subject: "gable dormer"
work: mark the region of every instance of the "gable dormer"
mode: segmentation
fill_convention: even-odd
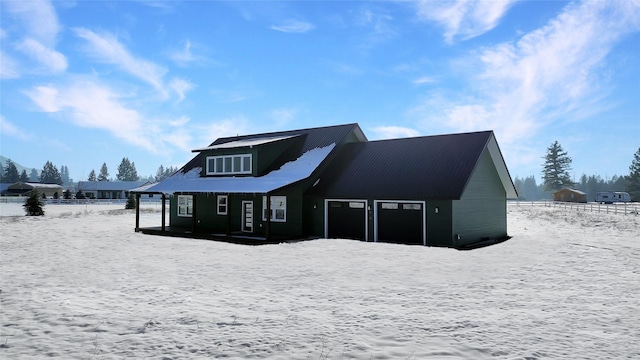
[[[277,168],[287,161],[298,152],[305,136],[296,134],[292,135],[279,135],[275,136],[223,138],[218,140],[208,147],[192,151],[201,153],[202,165],[201,177],[229,177],[250,176],[257,177],[266,174],[273,168]]]

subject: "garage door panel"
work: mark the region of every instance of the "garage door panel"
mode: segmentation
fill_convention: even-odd
[[[419,203],[387,202],[379,202],[377,205],[377,238],[379,242],[384,242],[410,244],[418,244],[422,245],[424,240],[424,213],[423,204]]]
[[[366,204],[361,201],[328,201],[328,207],[327,230],[328,232],[327,237],[332,238],[338,238],[366,240]]]

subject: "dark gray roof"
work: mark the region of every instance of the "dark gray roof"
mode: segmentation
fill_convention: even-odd
[[[300,137],[302,144],[297,150],[297,154],[289,154],[291,159],[283,159],[282,163],[273,165],[277,168],[286,161],[300,157],[304,153],[317,148],[323,148],[333,144],[338,144],[342,143],[347,135],[353,131],[361,137],[361,141],[367,141],[366,137],[356,122],[349,124],[312,128],[284,131],[278,132],[262,133],[250,135],[219,138],[207,147],[213,147],[217,145],[233,142],[244,141],[252,139],[283,137],[292,137],[290,138]],[[184,173],[196,167],[202,166],[202,153],[200,153],[179,170]]]
[[[459,199],[463,192],[485,148],[489,151],[509,198],[515,196],[515,189],[494,138],[492,131],[479,132],[397,139],[346,144],[327,169],[321,173],[319,183],[308,192],[330,198],[419,199]]]

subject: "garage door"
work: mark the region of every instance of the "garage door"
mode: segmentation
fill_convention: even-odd
[[[338,238],[366,240],[366,201],[333,200],[327,201],[327,238]]]
[[[425,223],[424,203],[420,202],[392,202],[381,201],[376,202],[377,212],[376,226],[377,232],[377,241],[384,242],[424,245],[424,239]]]

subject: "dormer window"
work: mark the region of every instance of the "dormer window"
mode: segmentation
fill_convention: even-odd
[[[234,155],[210,156],[206,158],[206,175],[221,175],[252,174],[252,154],[237,154]]]

